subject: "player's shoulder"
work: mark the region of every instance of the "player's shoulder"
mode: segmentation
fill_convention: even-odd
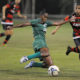
[[[46,23],[50,23],[52,21],[48,20],[47,19]]]
[[[7,8],[10,8],[14,6],[15,2],[12,1],[6,4]]]
[[[39,22],[40,21],[39,17],[38,19],[33,19],[29,21],[31,22]]]
[[[9,2],[10,5],[12,6],[16,3],[13,1]]]
[[[48,20],[45,22],[48,24],[52,24],[52,21]]]

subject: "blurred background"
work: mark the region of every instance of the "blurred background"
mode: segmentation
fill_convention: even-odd
[[[49,18],[52,19],[58,19],[56,18],[60,19],[65,17],[64,16],[72,14],[77,3],[78,5],[80,2],[80,0],[22,0],[21,5],[20,3],[21,9],[21,13],[26,15],[30,18],[36,18],[39,14],[41,10],[46,9],[46,10],[49,14]],[[10,1],[15,1],[13,0],[0,0],[0,16],[2,11],[2,6],[3,6],[9,2]]]

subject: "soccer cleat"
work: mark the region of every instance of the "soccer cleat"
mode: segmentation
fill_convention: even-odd
[[[71,51],[71,47],[69,45],[67,48],[66,55],[69,55]]]
[[[3,44],[2,46],[7,47],[7,44]]]
[[[7,44],[1,44],[0,47],[7,47]]]
[[[26,69],[32,67],[32,66],[35,62],[36,61],[32,61],[23,68]]]
[[[28,60],[27,56],[23,56],[20,60],[20,62],[21,64],[27,61],[28,61]]]

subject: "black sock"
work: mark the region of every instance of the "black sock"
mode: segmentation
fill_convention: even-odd
[[[0,33],[0,37],[1,37],[5,36],[5,33]]]
[[[80,51],[78,47],[74,47],[76,48],[71,48],[72,53],[73,52],[80,53]]]
[[[11,35],[7,35],[7,36],[4,42],[3,41],[3,46],[5,43],[6,45],[8,41],[11,37]]]

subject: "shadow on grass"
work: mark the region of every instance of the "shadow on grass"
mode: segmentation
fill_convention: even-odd
[[[11,70],[7,69],[9,70],[0,70],[0,72],[4,74],[12,75],[21,76],[19,75],[24,76],[22,75],[27,76],[25,75],[30,76],[30,75],[33,76],[37,77],[35,76],[40,77],[47,77],[47,72],[34,71],[30,70],[20,71]]]
[[[47,72],[36,71],[38,70],[34,71],[30,70],[20,71],[11,70],[7,69],[8,70],[0,70],[0,73],[4,73],[10,75],[23,76],[28,76],[41,77],[49,77]],[[60,77],[64,77],[69,78],[67,77],[74,78],[80,78],[80,74],[77,73],[76,75],[76,72],[72,72],[74,73],[60,73],[58,77],[59,78]]]

